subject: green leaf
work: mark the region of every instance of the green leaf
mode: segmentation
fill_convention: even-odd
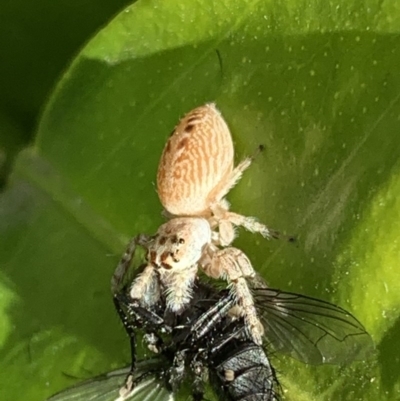
[[[83,45],[87,38],[95,32],[114,14],[128,4],[128,0],[90,0],[86,1],[74,0],[63,1],[41,0],[15,0],[2,2],[0,17],[0,52],[2,59],[0,66],[0,111],[6,113],[16,121],[18,125],[25,129],[25,142],[29,141],[38,119],[37,115],[42,109],[58,77],[65,68],[67,63]]]
[[[0,112],[0,188],[2,188],[5,182],[15,156],[22,147],[24,143],[24,132],[22,128],[18,126],[6,115]]]
[[[109,288],[110,277],[128,238],[140,232],[154,233],[163,219],[154,184],[158,160],[167,137],[183,114],[206,102],[215,101],[232,129],[238,161],[264,143],[266,148],[229,196],[234,211],[255,216],[275,228],[297,236],[296,244],[267,240],[242,231],[235,244],[245,251],[271,286],[331,300],[355,313],[377,342],[377,358],[343,367],[310,367],[277,354],[272,356],[287,400],[396,400],[400,392],[399,325],[400,295],[397,263],[400,254],[399,227],[400,63],[399,33],[400,10],[396,1],[249,1],[152,1],[140,1],[120,14],[87,45],[61,79],[42,117],[35,146],[19,156],[8,191],[0,199],[0,256],[2,264],[0,310],[3,320],[1,336],[0,380],[6,400],[40,400],[77,380],[120,366],[129,360],[127,341],[113,309]]]

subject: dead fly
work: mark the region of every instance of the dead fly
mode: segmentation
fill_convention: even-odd
[[[204,293],[204,284],[198,283],[195,288],[195,296],[188,309],[184,310],[180,315],[172,313],[165,307],[157,310],[153,307],[145,308],[123,291],[115,296],[116,305],[131,341],[132,353],[132,372],[135,373],[135,343],[136,331],[141,328],[148,337],[148,347],[155,352],[162,352],[162,336],[166,333],[172,333],[173,350],[176,357],[185,349],[185,364],[189,361],[197,360],[210,370],[210,378],[219,377],[219,382],[213,386],[216,391],[220,387],[227,393],[227,383],[231,382],[234,390],[238,384],[232,379],[237,377],[234,369],[226,366],[237,356],[236,351],[241,347],[234,342],[239,339],[247,342],[245,346],[246,352],[250,349],[250,344],[257,347],[255,353],[260,355],[262,347],[251,341],[251,336],[241,314],[237,314],[236,296],[227,290],[222,290],[216,295],[216,290],[212,286],[208,293]],[[307,364],[347,364],[355,360],[364,360],[369,357],[374,347],[372,340],[361,323],[347,311],[329,302],[301,295],[268,288],[252,288],[253,295],[258,314],[265,327],[265,336],[269,351],[283,352]],[[268,362],[270,373],[266,375],[271,381],[268,386],[264,379],[257,382],[253,376],[253,389],[269,389],[271,398],[253,398],[255,399],[273,400],[276,395],[276,379]],[[134,386],[133,380],[127,380],[128,386],[123,389],[122,393],[130,391]],[[185,326],[184,336],[178,335],[176,329]],[[225,344],[228,354],[224,355],[219,343]],[[231,395],[225,399],[240,400]],[[217,366],[223,366],[223,376]],[[171,318],[175,319],[173,324],[168,323]],[[214,305],[209,304],[213,299]]]
[[[128,293],[122,292],[116,296],[116,306],[131,341],[133,359],[132,368],[133,376],[128,375],[125,383],[120,392],[121,399],[127,399],[136,386],[135,380],[136,370],[134,359],[135,351],[135,338],[138,327],[145,332],[145,339],[150,350],[169,359],[170,367],[166,375],[166,386],[176,395],[182,384],[190,382],[193,401],[200,401],[204,399],[205,385],[208,381],[219,400],[242,401],[246,400],[261,401],[273,401],[278,399],[279,384],[266,352],[263,347],[253,342],[242,317],[230,312],[235,302],[235,297],[226,290],[218,291],[212,286],[196,280],[193,296],[188,308],[178,315],[166,308],[165,300],[160,299],[162,307],[146,309],[133,302]]]
[[[161,297],[156,305],[146,308],[133,301],[128,292],[122,290],[115,297],[116,307],[131,340],[132,352],[132,366],[122,371],[116,371],[69,389],[51,398],[51,401],[87,400],[100,401],[174,400],[182,384],[191,383],[193,400],[203,400],[204,384],[208,382],[220,401],[273,401],[279,399],[279,385],[265,349],[251,340],[243,318],[235,313],[236,298],[227,290],[220,291],[197,280],[193,288],[193,297],[187,309],[180,314],[171,313],[166,307],[165,299]],[[358,320],[344,309],[324,301],[300,295],[267,288],[253,288],[253,294],[258,313],[264,324],[269,350],[285,352],[308,364],[339,364],[365,359],[373,347],[372,340]],[[136,333],[142,330],[148,348],[157,355],[145,361],[136,362]]]
[[[183,383],[191,383],[191,394],[194,401],[204,400],[204,386],[208,381],[220,401],[273,401],[278,400],[279,385],[275,373],[263,348],[253,342],[249,336],[242,317],[238,318],[225,313],[224,309],[233,299],[226,290],[219,292],[214,288],[198,281],[194,286],[193,298],[188,308],[180,315],[169,313],[165,306],[165,302],[161,298],[157,306],[147,310],[135,305],[127,294],[122,292],[117,296],[116,306],[127,331],[132,340],[139,327],[144,331],[148,348],[158,355],[136,364],[134,347],[132,366],[103,375],[73,387],[51,397],[48,401],[126,401],[154,401],[175,400]],[[213,322],[199,332],[197,328],[202,328],[204,321]]]

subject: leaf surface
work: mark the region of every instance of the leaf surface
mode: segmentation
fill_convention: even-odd
[[[214,100],[232,129],[238,161],[264,143],[266,148],[229,196],[234,211],[255,216],[272,227],[297,237],[296,244],[266,240],[242,231],[235,244],[248,254],[256,268],[272,286],[332,301],[353,312],[362,321],[377,343],[377,358],[343,367],[311,367],[275,354],[273,358],[287,400],[396,400],[400,390],[399,338],[400,334],[399,226],[400,64],[399,32],[400,10],[396,1],[248,1],[151,1],[139,1],[116,17],[88,43],[59,82],[45,110],[34,146],[19,155],[8,190],[0,200],[0,257],[2,261],[0,311],[2,316],[0,380],[6,400],[39,400],[74,382],[123,365],[128,361],[127,341],[113,309],[109,289],[110,277],[128,238],[140,232],[153,233],[163,220],[154,185],[157,166],[164,143],[182,115],[197,106]]]

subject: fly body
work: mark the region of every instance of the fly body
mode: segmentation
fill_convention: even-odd
[[[145,338],[149,349],[168,360],[169,367],[165,374],[165,386],[174,394],[178,393],[183,382],[192,382],[192,397],[194,401],[204,400],[205,384],[209,382],[213,391],[221,401],[274,401],[279,399],[279,383],[266,351],[262,346],[253,342],[242,317],[238,317],[224,312],[224,306],[234,302],[234,297],[225,290],[221,291],[197,279],[194,288],[194,295],[188,307],[180,314],[171,313],[162,302],[155,307],[147,310],[131,302],[129,295],[122,293],[118,296],[116,304],[128,333],[132,337],[132,331],[140,327],[146,334]],[[120,393],[127,397],[135,390],[136,383],[128,377],[125,384]]]
[[[223,312],[225,301],[232,298],[226,290],[219,291],[208,284],[196,280],[193,296],[188,308],[179,315],[167,310],[165,301],[161,297],[157,304],[147,309],[141,307],[131,300],[128,292],[121,292],[116,298],[116,305],[122,321],[132,341],[132,367],[108,373],[61,392],[50,398],[49,401],[137,401],[145,399],[160,401],[174,401],[184,383],[191,383],[193,401],[204,401],[205,384],[210,383],[212,389],[220,401],[275,401],[279,399],[279,384],[265,349],[251,340],[242,318],[231,317]],[[145,343],[154,356],[146,360],[136,362],[136,351],[134,337],[138,330],[143,331]],[[193,326],[203,325],[204,319],[214,321],[214,325],[200,334],[193,330]]]
[[[280,385],[265,347],[253,342],[243,317],[236,313],[236,296],[226,289],[221,290],[196,278],[193,286],[193,294],[187,307],[178,314],[169,310],[161,286],[149,289],[149,293],[155,293],[158,300],[144,306],[131,297],[129,287],[123,286],[114,296],[115,305],[130,339],[132,364],[129,368],[106,374],[60,393],[49,400],[53,401],[141,401],[148,396],[155,401],[174,401],[183,383],[191,383],[193,401],[204,400],[204,385],[208,382],[220,401],[279,401]],[[368,358],[374,346],[371,338],[357,319],[344,309],[325,301],[298,294],[263,287],[252,289],[257,311],[266,328],[266,338],[269,351],[284,352],[307,364],[343,364]],[[144,334],[144,340],[154,357],[136,362],[136,337],[139,331]]]

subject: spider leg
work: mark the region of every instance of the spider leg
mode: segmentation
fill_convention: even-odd
[[[248,157],[241,162],[228,174],[210,194],[209,197],[210,200],[215,200],[216,203],[220,202],[237,183],[241,178],[244,171],[250,166],[252,162],[252,158]]]
[[[251,164],[259,152],[263,150],[263,147],[259,147],[253,156],[246,158],[234,168],[228,176],[224,178],[214,191],[209,195],[213,203],[210,208],[218,223],[220,234],[220,241],[222,246],[226,246],[233,242],[235,235],[233,226],[242,226],[247,230],[253,233],[259,233],[266,238],[282,238],[283,236],[277,231],[268,227],[264,224],[258,222],[256,218],[249,216],[245,216],[229,211],[229,204],[224,198],[237,183],[241,178],[243,173]],[[283,237],[292,243],[295,238],[291,236]]]
[[[115,270],[111,279],[111,291],[113,295],[119,292],[123,286],[128,270],[130,266],[136,250],[136,248],[138,245],[142,246],[146,248],[148,243],[151,241],[152,237],[142,234],[140,234],[130,240],[125,251],[120,260]]]
[[[269,239],[273,238],[276,239],[281,238],[281,234],[277,231],[268,227],[264,224],[257,221],[255,217],[248,216],[244,216],[233,212],[227,211],[225,214],[224,219],[228,220],[232,224],[235,226],[242,226],[247,230],[253,233],[260,233],[264,237]]]
[[[253,278],[256,274],[247,256],[241,250],[231,247],[217,251],[212,257],[211,262],[203,267],[206,274],[214,278],[225,278],[230,282],[232,290],[236,296],[237,303],[241,308],[245,323],[253,340],[257,344],[262,344],[262,335],[264,331],[262,324],[258,318],[251,292],[246,280],[248,278]]]
[[[139,245],[146,248],[148,244],[153,238],[142,234],[131,239],[115,270],[111,280],[111,289],[113,296],[113,300],[115,308],[120,318],[129,337],[131,353],[131,367],[130,372],[126,378],[124,387],[120,391],[121,395],[131,390],[135,385],[132,381],[132,376],[136,368],[136,332],[137,328],[142,327],[145,320],[148,326],[150,326],[149,331],[154,329],[162,324],[162,319],[158,316],[145,308],[140,307],[139,303],[136,303],[132,297],[126,293],[125,282],[126,277],[137,247]],[[149,280],[154,279],[154,275],[151,267],[147,266],[138,278],[139,282],[145,271],[149,277]]]
[[[152,306],[159,300],[160,296],[160,287],[159,282],[154,266],[148,264],[143,270],[134,280],[129,291],[129,294],[132,300],[136,300],[142,305]]]
[[[251,164],[260,152],[264,150],[264,145],[259,145],[253,155],[242,160],[221,182],[212,192],[209,197],[210,200],[214,200],[218,203],[224,200],[223,199],[228,193],[238,182],[241,178],[245,170],[250,167]]]

